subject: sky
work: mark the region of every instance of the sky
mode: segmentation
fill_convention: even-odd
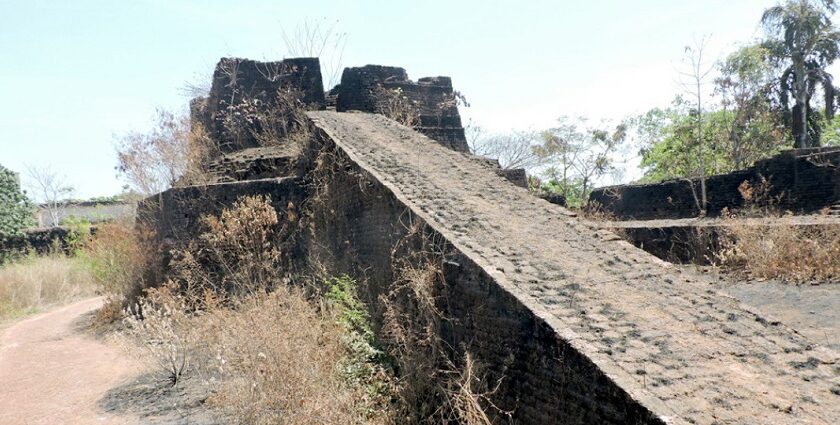
[[[465,120],[492,132],[548,128],[560,116],[585,116],[595,120],[617,120],[666,104],[682,90],[676,80],[686,46],[705,36],[710,62],[763,35],[757,23],[764,9],[775,4],[777,0],[668,0],[436,1],[344,1],[98,0],[0,0],[0,117],[0,165],[20,172],[29,167],[49,167],[76,189],[77,198],[118,194],[125,183],[116,174],[115,139],[129,132],[149,129],[157,107],[182,112],[190,99],[184,90],[185,84],[206,84],[219,57],[232,56],[275,61],[290,56],[282,37],[304,22],[322,22],[347,35],[341,63],[344,67],[377,64],[405,67],[412,79],[447,74],[471,105],[461,110]],[[634,178],[632,169],[624,179]]]

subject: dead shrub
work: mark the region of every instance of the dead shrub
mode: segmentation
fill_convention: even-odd
[[[725,224],[720,236],[720,248],[715,255],[715,261],[729,272],[762,279],[776,279],[795,282],[834,280],[840,277],[840,226],[828,224],[797,225],[792,214],[780,212],[778,206],[782,200],[781,195],[773,196],[769,181],[762,176],[757,183],[743,182],[738,189],[744,201],[744,207],[736,211],[723,210],[721,214]]]
[[[206,133],[205,129],[199,125],[191,125],[189,117],[185,114],[179,115],[163,110],[158,110],[154,126],[147,132],[131,132],[122,136],[117,140],[116,147],[118,159],[118,169],[134,189],[147,196],[161,192],[173,186],[180,186],[202,184],[209,181],[209,175],[206,168],[212,158],[218,155],[218,150]]]
[[[117,304],[123,307],[132,305],[145,289],[158,283],[160,253],[156,248],[155,236],[152,231],[121,221],[101,224],[92,238],[88,240],[79,254],[79,258],[84,262],[102,291],[110,299],[106,304],[115,304],[108,307],[107,311],[101,311],[100,320],[116,319]]]
[[[835,280],[840,278],[840,227],[833,225],[798,225],[791,223],[791,216],[776,218],[776,222],[767,224],[752,222],[748,220],[728,219],[721,241],[721,250],[716,254],[717,262],[726,270],[736,273],[742,273],[751,277],[767,279],[778,279],[797,282]]]
[[[280,281],[276,269],[280,251],[273,242],[278,219],[268,197],[244,197],[218,216],[203,218],[204,231],[196,241],[178,254],[172,278],[166,286],[149,290],[141,303],[143,313],[126,319],[126,334],[142,345],[162,379],[173,385],[179,385],[187,374],[197,374],[214,392],[207,403],[229,416],[237,423],[261,424],[292,423],[308,424],[383,423],[388,417],[388,378],[373,360],[380,353],[369,344],[372,336],[353,290],[354,284],[346,278],[334,279],[328,284],[332,289],[326,303],[319,306],[310,302],[303,290]]]
[[[206,216],[202,218],[203,232],[196,240],[190,241],[186,249],[173,253],[171,264],[171,282],[192,300],[200,304],[207,290],[217,295],[243,295],[266,291],[273,287],[280,257],[280,249],[277,244],[278,216],[268,196],[250,196],[239,198],[231,208],[223,210],[219,216]]]
[[[374,90],[374,95],[378,100],[377,105],[381,113],[387,117],[396,121],[404,126],[412,128],[420,124],[420,120],[419,109],[416,103],[408,98],[401,88],[388,89],[379,85]]]
[[[395,280],[388,292],[379,298],[385,307],[382,334],[389,351],[398,364],[400,386],[396,388],[400,401],[400,415],[405,423],[454,423],[482,425],[491,423],[487,412],[490,408],[505,415],[491,403],[489,396],[494,390],[488,390],[483,382],[486,378],[465,347],[451,347],[441,337],[443,324],[455,320],[446,316],[440,307],[446,284],[441,268],[444,256],[443,240],[434,232],[429,232],[419,220],[406,226],[408,233],[392,252]]]

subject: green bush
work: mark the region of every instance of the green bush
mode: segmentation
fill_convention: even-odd
[[[7,237],[20,234],[22,230],[35,225],[34,211],[34,207],[21,190],[19,179],[17,174],[0,165],[0,240]]]

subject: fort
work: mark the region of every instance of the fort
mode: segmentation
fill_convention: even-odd
[[[371,312],[375,332],[380,332],[384,310],[380,298],[397,285],[404,265],[431,266],[439,277],[432,294],[437,310],[447,319],[434,328],[456,358],[467,351],[488,370],[488,380],[499,385],[489,397],[499,411],[490,413],[501,423],[636,424],[804,423],[833,424],[840,419],[840,354],[755,309],[711,288],[707,282],[631,245],[611,232],[588,223],[565,208],[536,197],[521,187],[524,174],[504,175],[493,162],[469,155],[451,79],[444,77],[421,78],[413,83],[402,68],[369,65],[345,70],[340,85],[324,94],[317,58],[264,63],[241,59],[223,59],[217,67],[209,96],[192,101],[192,119],[207,128],[220,153],[209,166],[215,177],[208,185],[174,188],[146,200],[138,209],[138,219],[156,228],[164,249],[195,238],[200,216],[217,212],[244,195],[268,194],[288,231],[279,242],[288,255],[290,276],[316,264],[336,275],[347,274],[362,283],[362,295]],[[709,178],[711,214],[741,198],[737,188],[746,179],[770,178],[786,208],[815,211],[837,203],[836,150],[788,153],[732,177]],[[675,181],[652,187],[605,188],[592,196],[622,218],[692,218],[692,192],[685,182]],[[284,102],[283,93],[291,93],[309,110],[300,124],[308,130],[306,141],[263,147],[252,132],[230,132],[231,110],[254,116],[244,124],[258,129],[268,122],[258,114]],[[387,93],[396,93],[418,113],[412,128],[381,115],[390,107]]]
[[[707,205],[700,211],[701,185],[699,179],[677,179],[649,184],[637,184],[597,188],[591,194],[589,200],[614,221],[600,225],[606,228],[617,229],[633,244],[663,259],[681,263],[709,263],[718,247],[720,236],[733,224],[755,226],[772,226],[780,223],[805,228],[840,226],[840,218],[837,214],[840,202],[840,148],[833,147],[786,150],[743,170],[707,177],[706,182]],[[763,211],[762,217],[749,217],[751,208]],[[745,219],[727,220],[732,213],[747,215]],[[781,221],[773,214],[794,216]]]

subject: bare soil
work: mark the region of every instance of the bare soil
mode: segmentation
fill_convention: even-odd
[[[100,307],[103,301],[100,297],[82,301],[31,317],[8,326],[0,336],[0,423],[5,425],[26,424],[128,424],[139,423],[135,417],[107,413],[97,405],[108,389],[136,376],[139,372],[136,362],[129,358],[120,348],[89,335],[77,325],[77,321],[86,314]]]

